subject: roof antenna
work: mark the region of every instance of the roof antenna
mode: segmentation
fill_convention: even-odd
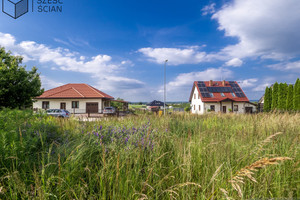
[[[221,72],[221,82],[223,79],[222,67],[220,68]]]

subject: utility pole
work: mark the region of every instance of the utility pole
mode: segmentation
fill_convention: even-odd
[[[168,61],[169,60],[165,60],[164,67],[164,116],[166,113],[166,64]]]

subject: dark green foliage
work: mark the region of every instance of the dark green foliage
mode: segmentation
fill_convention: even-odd
[[[278,108],[278,93],[279,85],[277,82],[273,85],[272,96],[272,100],[271,109],[274,110]]]
[[[123,106],[124,104],[120,102],[112,101],[111,102],[111,106],[115,108],[120,111],[121,110],[123,110]],[[123,99],[119,98],[117,98],[117,100],[121,101],[125,101]]]
[[[271,88],[266,87],[265,91],[264,100],[264,106],[263,110],[266,112],[270,111],[271,107],[270,96],[270,92]]]
[[[186,106],[184,109],[185,112],[189,112],[191,110],[190,106]]]
[[[44,92],[41,88],[41,83],[39,75],[37,72],[37,68],[33,67],[31,71],[26,71],[25,67],[19,65],[22,63],[22,58],[18,56],[13,56],[10,52],[6,53],[4,48],[0,48],[0,107],[15,108],[24,108],[32,106],[32,99],[37,96],[41,95]]]
[[[286,110],[290,111],[293,110],[293,95],[294,97],[293,90],[293,86],[291,83],[288,87],[287,99],[286,104]]]
[[[298,78],[295,84],[294,89],[294,100],[293,98],[294,102],[294,110],[299,111],[300,111],[300,79]]]
[[[278,107],[277,105],[278,110],[281,110],[282,111],[286,109],[287,92],[287,89],[288,87],[286,83],[281,83],[279,84],[278,95]]]

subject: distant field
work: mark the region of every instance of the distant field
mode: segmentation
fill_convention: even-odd
[[[135,109],[146,108],[146,105],[139,105],[133,104],[129,104],[129,109]]]
[[[165,117],[159,117],[152,115],[140,115],[93,122],[80,122],[75,119],[63,120],[34,114],[30,111],[5,110],[0,112],[0,199],[158,199],[200,199],[293,199],[300,199],[299,179],[300,175],[300,155],[299,151],[300,137],[300,114],[275,113],[250,115],[220,114],[211,114],[199,116],[187,114],[169,115]]]

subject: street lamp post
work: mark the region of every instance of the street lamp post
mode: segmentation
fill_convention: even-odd
[[[168,61],[169,60],[165,60],[164,67],[164,116],[166,112],[166,64]]]

